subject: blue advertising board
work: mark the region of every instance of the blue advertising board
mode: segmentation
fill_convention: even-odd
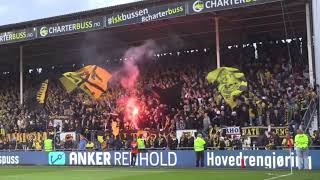
[[[60,165],[67,166],[129,166],[130,162],[131,156],[129,151],[117,151],[95,152],[88,152],[84,151],[74,152],[64,152],[0,152],[0,165],[49,165],[56,166]],[[280,150],[276,151],[264,151],[260,150],[252,151],[246,150],[248,151],[205,151],[205,167],[224,168],[240,168],[242,159],[244,161],[246,168],[281,169],[285,169],[290,168],[292,163],[294,168],[297,168],[297,158],[293,151],[291,157],[289,151]],[[149,151],[139,154],[137,160],[136,165],[142,167],[173,167],[186,168],[195,166],[195,153],[192,151],[170,151],[163,150],[159,151]],[[309,167],[312,169],[320,169],[320,151],[316,150],[310,150],[309,158]]]

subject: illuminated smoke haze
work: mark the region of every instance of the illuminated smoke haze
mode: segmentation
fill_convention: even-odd
[[[116,78],[118,78],[123,88],[130,91],[134,91],[136,87],[137,81],[139,77],[140,73],[138,65],[146,61],[151,60],[154,58],[154,54],[158,51],[158,48],[156,44],[153,40],[146,40],[145,43],[140,46],[134,47],[129,48],[125,53],[123,57],[124,63],[122,68],[115,74],[120,75]]]
[[[136,129],[139,129],[137,123],[138,125],[138,118],[140,111],[140,105],[141,103],[136,95],[137,89],[137,82],[139,78],[140,74],[139,66],[138,65],[155,58],[154,55],[161,49],[157,45],[153,40],[148,40],[140,46],[134,47],[129,48],[124,54],[122,58],[124,61],[122,68],[118,71],[114,73],[116,81],[120,83],[123,88],[125,89],[127,96],[119,98],[117,102],[118,106],[124,107],[124,120],[132,122]]]

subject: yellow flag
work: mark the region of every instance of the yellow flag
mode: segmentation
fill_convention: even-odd
[[[43,104],[45,103],[46,95],[48,88],[48,79],[46,80],[42,83],[40,88],[37,93],[37,101],[39,104]]]
[[[106,91],[108,83],[112,76],[108,71],[98,66],[94,65],[89,65],[85,67],[84,67],[76,72],[68,72],[63,74],[63,77],[60,78],[60,81],[63,85],[68,93],[72,92],[74,90],[78,87],[82,90],[87,94],[97,99],[98,98]]]
[[[62,84],[66,90],[68,94],[74,90],[78,87],[78,83],[79,84],[82,82],[81,75],[79,72],[66,72],[68,73],[64,73],[63,75],[64,76],[59,79]]]
[[[112,76],[109,72],[102,68],[97,66],[94,66],[90,65],[92,66],[87,66],[87,69],[83,71],[86,72],[87,76],[84,83],[82,84],[81,84],[80,88],[85,92],[91,96],[97,99],[98,98],[106,91],[108,84],[108,83]]]
[[[229,67],[221,67],[211,72],[207,75],[207,79],[209,83],[216,83],[218,88],[218,90],[224,98],[227,104],[228,104],[233,108],[237,105],[235,100],[233,99],[237,96],[240,95],[243,91],[247,89],[247,81],[246,81],[244,73],[240,72],[238,69]]]

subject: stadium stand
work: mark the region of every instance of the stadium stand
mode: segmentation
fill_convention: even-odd
[[[220,149],[239,149],[247,147],[258,146],[275,149],[279,146],[286,145],[287,136],[296,129],[305,125],[302,120],[309,103],[317,98],[317,92],[309,84],[308,68],[306,61],[305,42],[300,39],[293,39],[289,43],[281,40],[257,43],[254,44],[225,46],[222,50],[223,66],[236,67],[245,73],[246,78],[249,83],[248,90],[236,98],[237,106],[232,109],[224,100],[215,86],[207,83],[205,76],[216,66],[209,56],[210,50],[183,51],[162,57],[156,57],[152,63],[141,65],[141,76],[138,82],[138,92],[132,92],[138,97],[140,102],[139,106],[138,125],[140,131],[148,131],[147,140],[147,148],[167,148],[172,149],[193,147],[193,137],[190,133],[177,137],[176,130],[198,130],[204,134],[209,147]],[[17,135],[12,138],[6,134],[44,132],[57,135],[61,127],[62,132],[75,132],[83,135],[89,140],[93,140],[96,149],[116,149],[129,148],[133,132],[137,135],[134,124],[130,121],[125,121],[123,108],[117,104],[117,99],[125,95],[126,91],[118,85],[112,83],[106,94],[98,100],[93,100],[87,94],[77,91],[67,94],[58,80],[59,76],[64,72],[74,71],[84,66],[79,64],[71,67],[44,67],[26,73],[25,82],[25,105],[19,106],[17,76],[14,72],[1,74],[0,105],[0,150],[9,149],[40,149],[43,142],[35,136],[23,142]],[[220,129],[233,126],[247,127],[256,126],[285,127],[289,129],[286,133],[284,138],[271,131],[267,134],[263,133],[257,138],[249,141],[245,136],[241,137],[227,135]],[[168,89],[182,85],[174,90],[180,95],[175,103],[167,104],[153,94],[155,88]],[[41,82],[49,77],[50,81],[45,105],[40,107],[34,101],[34,97]],[[63,142],[56,138],[55,145],[56,149],[78,149],[77,136]],[[320,145],[319,132],[313,132],[313,145]],[[287,45],[298,54],[292,54],[291,58],[286,57]],[[62,119],[62,124],[56,125],[54,119]],[[107,65],[101,63],[102,67]]]

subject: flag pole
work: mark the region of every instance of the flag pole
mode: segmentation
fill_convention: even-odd
[[[291,176],[293,173],[293,164],[294,160],[292,158],[292,147],[289,147],[290,159],[290,172]]]
[[[287,139],[287,143],[289,150],[290,156],[289,154],[290,158],[290,175],[294,174],[293,173],[293,164],[294,160],[292,156],[292,148],[293,146],[294,148],[293,143],[291,140],[291,136],[288,136]]]

